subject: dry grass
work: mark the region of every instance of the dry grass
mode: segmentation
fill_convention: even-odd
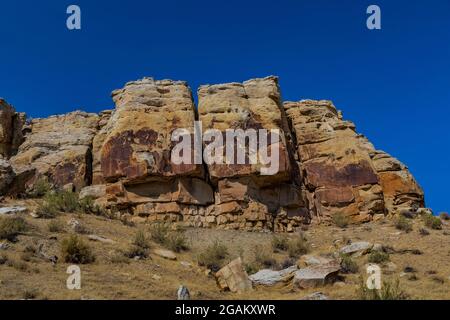
[[[197,258],[213,244],[212,239],[220,239],[220,243],[226,248],[226,258],[218,260],[222,266],[235,257],[242,256],[245,262],[253,262],[255,246],[263,246],[268,253],[272,251],[273,234],[190,228],[183,233],[190,250],[177,252],[177,261],[170,261],[149,253],[148,259],[142,260],[128,259],[124,254],[129,248],[138,230],[146,230],[144,226],[133,227],[116,220],[94,215],[83,215],[76,218],[95,234],[114,240],[115,243],[90,242],[85,235],[77,235],[90,249],[95,258],[95,263],[81,265],[82,275],[82,291],[66,290],[67,268],[71,263],[66,263],[61,255],[61,242],[67,236],[56,234],[57,239],[50,239],[56,235],[48,231],[49,220],[25,218],[26,224],[34,230],[40,230],[35,235],[24,231],[16,235],[16,241],[7,250],[0,252],[0,299],[23,299],[25,291],[39,288],[36,299],[176,299],[177,288],[182,284],[189,288],[193,299],[280,299],[297,300],[313,292],[320,291],[333,299],[361,299],[358,291],[361,275],[366,277],[365,268],[368,256],[351,259],[359,268],[359,273],[345,273],[345,285],[299,290],[291,287],[259,288],[247,293],[239,294],[220,291],[213,276],[205,273],[205,267],[197,266]],[[443,220],[442,230],[433,231],[426,237],[420,235],[418,231],[400,234],[393,224],[376,222],[360,226],[349,226],[345,229],[324,225],[312,226],[305,233],[310,254],[317,255],[333,253],[343,245],[342,239],[379,243],[395,249],[390,255],[390,261],[397,266],[397,271],[388,273],[383,270],[382,280],[394,284],[398,278],[401,290],[411,299],[450,299],[450,293],[448,289],[450,272],[450,248],[446,245],[450,240],[450,226]],[[43,243],[45,254],[59,256],[58,264],[54,265],[47,260],[31,255],[31,262],[20,259],[27,246]],[[289,260],[289,253],[283,249],[272,254],[279,264],[293,265],[297,258]],[[72,218],[71,214],[61,213],[58,219],[64,226]],[[422,219],[410,220],[415,230],[419,230],[423,225]],[[145,232],[152,248],[161,246]],[[413,268],[415,272],[400,276],[406,266]],[[24,202],[25,205],[34,205],[34,202]],[[190,262],[190,267],[180,262]],[[290,234],[289,239],[297,237]],[[412,254],[421,251],[421,255]]]

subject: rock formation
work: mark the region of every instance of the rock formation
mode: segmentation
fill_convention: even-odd
[[[45,179],[57,187],[70,186],[80,193],[80,198],[92,197],[99,206],[133,217],[136,221],[156,221],[181,222],[191,226],[229,229],[291,231],[306,223],[328,221],[336,214],[346,215],[354,222],[370,221],[376,217],[396,213],[401,208],[419,208],[424,206],[424,194],[404,164],[377,149],[363,136],[357,133],[353,123],[343,120],[342,115],[329,101],[304,100],[297,102],[283,102],[276,76],[243,82],[201,86],[198,91],[198,111],[195,105],[189,85],[181,81],[144,79],[127,83],[124,88],[113,92],[112,96],[116,106],[114,110],[105,110],[98,115],[78,111],[45,119],[35,119],[27,122],[25,117],[0,98],[0,194],[22,194],[32,189],[39,179]],[[268,175],[266,165],[252,162],[250,138],[244,140],[244,163],[235,163],[225,160],[221,163],[199,163],[194,161],[200,152],[210,150],[216,139],[239,141],[229,134],[229,129],[259,132],[257,147],[267,155],[277,157],[278,171]],[[185,156],[193,158],[191,163],[176,163],[170,158],[178,141],[173,135],[182,128],[192,142]],[[213,139],[200,141],[200,151],[197,147],[199,131],[205,136],[214,128],[219,135]],[[231,152],[234,161],[238,156],[238,148],[225,145],[218,152],[224,156]],[[277,132],[277,136],[270,135],[271,130]],[[201,120],[201,128],[195,123]]]

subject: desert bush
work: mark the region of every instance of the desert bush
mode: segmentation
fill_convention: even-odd
[[[19,234],[28,230],[28,226],[24,219],[20,217],[1,217],[0,220],[0,239],[6,239],[4,240],[14,241]]]
[[[79,236],[75,235],[71,235],[70,237],[63,240],[61,244],[61,255],[63,259],[66,263],[87,264],[95,261],[95,257],[92,252],[90,248],[85,244]]]
[[[262,245],[256,245],[254,249],[254,260],[257,265],[263,268],[273,268],[277,266],[277,262],[269,250],[265,249]]]
[[[386,262],[390,260],[390,258],[389,254],[381,251],[376,250],[372,250],[368,257],[368,262],[373,263],[381,263]]]
[[[2,265],[6,264],[7,260],[8,262],[8,258],[5,254],[1,254],[0,257],[0,265]]]
[[[442,229],[442,220],[437,217],[430,214],[425,214],[427,215],[424,215],[422,219],[423,219],[425,226],[434,230],[438,230]]]
[[[159,244],[165,244],[167,238],[169,233],[169,227],[166,225],[162,223],[155,223],[150,226],[150,232],[152,240]]]
[[[301,235],[297,235],[290,240],[288,244],[288,251],[289,257],[294,258],[296,258],[309,252],[309,247],[307,243],[307,240],[303,235],[299,234]]]
[[[361,282],[359,290],[359,296],[361,300],[404,300],[408,299],[408,295],[401,289],[399,280],[397,279],[393,282],[385,281],[382,286],[380,290],[372,289],[368,289],[365,282],[361,278]]]
[[[440,215],[439,215],[442,220],[450,220],[450,216],[449,213],[445,212],[441,212]]]
[[[60,212],[60,210],[53,204],[49,203],[45,200],[39,204],[36,210],[36,214],[40,217],[46,219],[51,219],[56,217]]]
[[[166,238],[165,243],[164,241],[164,246],[173,251],[176,252],[186,251],[189,250],[189,245],[186,238],[183,233],[179,232],[171,232]]]
[[[272,239],[272,247],[274,252],[283,251],[287,251],[288,249],[288,245],[289,239],[288,237],[284,235],[279,235],[281,236],[274,236]]]
[[[44,196],[52,190],[52,186],[45,177],[37,181],[34,185],[32,190],[28,193],[29,196],[33,198],[40,198]]]
[[[60,221],[54,220],[52,220],[47,224],[47,228],[49,232],[56,233],[60,233],[64,231],[64,226]]]
[[[341,228],[344,228],[348,226],[350,222],[350,221],[349,217],[341,213],[337,213],[332,216],[332,220],[335,225]]]
[[[139,230],[138,230],[134,237],[132,244],[143,249],[149,249],[150,247],[149,241],[144,232],[145,231]]]
[[[32,290],[26,289],[22,294],[23,299],[26,300],[33,300],[37,298],[38,297],[38,293],[36,289]]]
[[[229,255],[228,248],[219,241],[215,241],[210,245],[201,253],[199,254],[198,258],[198,262],[200,266],[204,266],[210,269],[214,272],[219,271],[224,264],[225,260]]]
[[[412,225],[410,221],[406,218],[403,216],[401,216],[397,218],[395,222],[395,226],[398,230],[402,230],[403,231],[408,232],[412,231]]]
[[[359,269],[358,265],[350,255],[342,255],[341,258],[341,271],[346,274],[353,274],[358,272],[360,270]]]

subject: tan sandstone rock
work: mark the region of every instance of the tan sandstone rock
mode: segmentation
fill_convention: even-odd
[[[261,133],[258,137],[258,150],[274,147],[278,150],[278,170],[275,174],[264,175],[262,170],[265,166],[260,163],[251,163],[249,147],[245,148],[246,163],[237,164],[236,151],[233,163],[208,164],[209,177],[216,188],[215,214],[219,216],[216,221],[219,228],[256,230],[267,229],[275,229],[283,232],[289,223],[296,226],[308,218],[305,201],[300,184],[301,179],[292,157],[289,129],[282,105],[277,77],[268,77],[261,79],[254,79],[241,83],[232,83],[201,86],[198,91],[199,101],[199,118],[202,122],[203,132],[213,129],[220,131],[226,142],[228,129],[255,130],[259,133],[259,129],[274,130],[279,130],[279,141],[268,139],[269,145],[265,147],[261,142]],[[228,150],[224,147],[222,150],[224,157]],[[280,219],[274,218],[280,212]],[[205,143],[207,149],[210,143]]]
[[[342,119],[342,115],[330,101],[303,100],[299,102],[285,102],[284,106],[288,117],[292,124],[292,129],[297,141],[297,150],[299,158],[299,166],[304,174],[304,179],[310,202],[310,209],[318,219],[329,220],[331,216],[337,213],[347,215],[355,222],[364,222],[392,210],[393,202],[414,202],[421,206],[423,205],[423,194],[405,167],[395,159],[385,154],[376,151],[372,144],[364,137],[356,133],[354,124]],[[405,199],[408,195],[413,199]]]
[[[11,158],[11,163],[17,176],[15,187],[19,192],[32,187],[37,180],[45,177],[54,185],[61,187],[72,182],[77,191],[91,183],[91,165],[92,161],[91,146],[93,138],[97,130],[98,116],[94,114],[76,111],[65,115],[55,116],[43,119],[35,119],[31,121],[29,132],[25,137],[25,141],[20,146],[17,155]]]

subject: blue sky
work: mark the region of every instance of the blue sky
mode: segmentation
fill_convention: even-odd
[[[245,80],[274,74],[279,76],[284,100],[297,100],[305,98],[330,99],[343,111],[346,118],[355,122],[359,131],[367,136],[377,148],[387,151],[407,164],[425,191],[427,204],[437,212],[450,210],[447,185],[450,180],[450,42],[450,0],[413,1],[397,0],[330,0],[226,1],[78,0],[0,1],[0,95],[21,111],[27,112],[33,118],[80,109],[93,112],[113,107],[109,93],[129,81],[145,76],[187,80],[194,91],[202,84]],[[82,12],[82,31],[69,31],[66,27],[66,7],[71,4],[80,5]],[[366,8],[371,4],[380,5],[382,12],[382,30],[371,31],[366,28]]]

